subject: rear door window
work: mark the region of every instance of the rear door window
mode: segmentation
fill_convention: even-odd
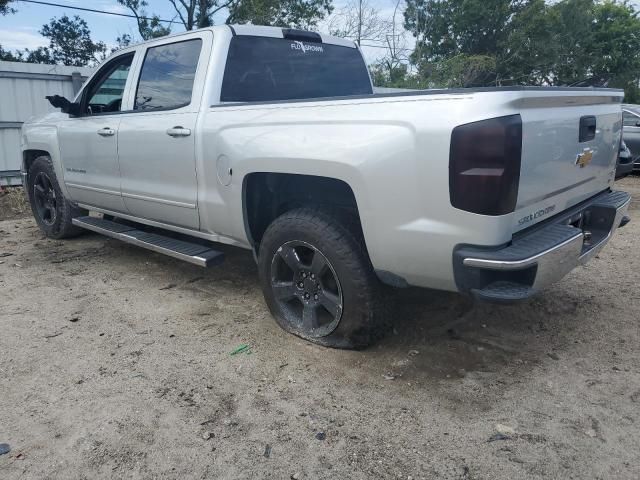
[[[320,43],[306,42],[275,38],[244,36],[234,36],[230,43],[221,92],[221,102],[246,102],[300,99],[372,94],[372,89],[366,65],[360,53],[356,48]]]
[[[179,108],[191,104],[193,85],[202,44],[202,39],[195,39],[148,48],[142,67],[136,93],[134,110],[163,110]]]

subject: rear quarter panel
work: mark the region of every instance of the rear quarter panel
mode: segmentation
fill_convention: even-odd
[[[493,246],[511,241],[518,213],[499,216],[478,215],[453,208],[449,196],[449,147],[452,129],[457,125],[523,112],[522,99],[527,96],[544,97],[546,92],[499,91],[468,91],[410,96],[372,97],[362,99],[313,101],[268,104],[222,105],[208,109],[203,119],[202,154],[198,166],[198,181],[202,187],[199,205],[203,214],[203,228],[226,235],[248,246],[244,220],[242,194],[243,178],[253,172],[275,172],[314,175],[335,178],[346,182],[354,192],[369,254],[374,267],[401,276],[411,285],[456,291],[452,263],[452,251],[460,243]],[[542,174],[533,166],[526,165],[524,176],[532,181],[548,181],[549,173]],[[559,138],[568,133],[562,108],[551,121],[557,127]],[[610,174],[604,156],[596,175],[601,180]],[[612,130],[603,141],[602,149],[610,148],[618,133]],[[524,113],[526,122],[546,113],[531,110]],[[221,181],[219,173],[231,168],[234,175]],[[605,113],[613,118],[616,108],[609,105]],[[553,139],[539,139],[548,148]],[[531,146],[537,148],[538,139]]]
[[[211,108],[203,119],[202,160],[198,167],[199,184],[204,186],[199,203],[202,212],[204,228],[248,243],[243,218],[242,192],[243,178],[253,172],[275,172],[314,175],[335,178],[346,182],[354,192],[369,254],[375,268],[400,275],[413,285],[455,290],[451,256],[454,245],[461,242],[496,245],[510,239],[511,217],[484,217],[454,209],[449,202],[448,179],[449,140],[453,126],[476,118],[503,115],[505,110],[488,111],[486,106],[479,108],[474,95],[454,94],[417,97],[400,97],[261,105],[223,106]],[[224,186],[217,172],[232,167],[233,175],[228,186]],[[217,188],[206,188],[214,182]]]

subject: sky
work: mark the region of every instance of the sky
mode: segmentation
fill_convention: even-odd
[[[0,16],[0,44],[6,50],[12,50],[28,48],[34,49],[40,46],[46,46],[48,42],[37,32],[54,17],[59,17],[65,14],[69,16],[78,15],[87,22],[94,41],[104,41],[108,46],[113,46],[117,37],[127,33],[139,42],[140,39],[134,19],[103,14],[79,11],[65,8],[34,4],[18,1],[13,3],[13,7],[17,9],[17,13],[5,16]],[[126,8],[118,4],[116,0],[44,0],[48,2],[120,13],[130,13]],[[157,14],[163,19],[171,20],[175,18],[175,13],[168,0],[148,0],[149,5],[148,11]],[[395,0],[370,0],[372,6],[380,11],[381,16],[391,18],[395,4]],[[384,54],[385,50],[381,48],[363,47],[366,59],[369,63],[373,63]],[[334,0],[335,10],[339,10],[347,0]],[[180,23],[175,23],[172,28],[175,33],[184,30]],[[224,16],[215,19],[216,23],[224,23]],[[326,31],[326,23],[319,27],[319,31]]]

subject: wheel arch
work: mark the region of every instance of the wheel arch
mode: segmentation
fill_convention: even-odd
[[[257,255],[262,237],[268,226],[278,217],[287,211],[302,207],[322,207],[350,215],[357,224],[358,229],[362,230],[360,215],[354,191],[348,183],[337,178],[313,175],[269,172],[253,172],[248,174],[243,178],[242,189],[242,202],[244,225],[247,238]]]
[[[44,150],[36,149],[27,149],[22,152],[23,156],[22,163],[22,173],[28,174],[30,168],[35,159],[41,156],[47,156],[51,158],[50,152]]]

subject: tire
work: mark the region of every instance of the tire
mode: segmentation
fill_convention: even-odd
[[[47,156],[40,156],[35,159],[28,170],[28,196],[32,211],[40,230],[49,238],[58,239],[69,238],[83,233],[82,229],[72,224],[72,218],[87,215],[86,211],[71,204],[64,196],[60,188],[53,166],[51,158]]]
[[[285,213],[270,224],[261,240],[258,260],[260,280],[266,302],[276,321],[284,330],[314,343],[334,348],[361,349],[370,345],[383,336],[386,331],[386,300],[385,289],[373,271],[357,222],[345,222],[338,216],[323,210],[308,208],[300,208]]]

